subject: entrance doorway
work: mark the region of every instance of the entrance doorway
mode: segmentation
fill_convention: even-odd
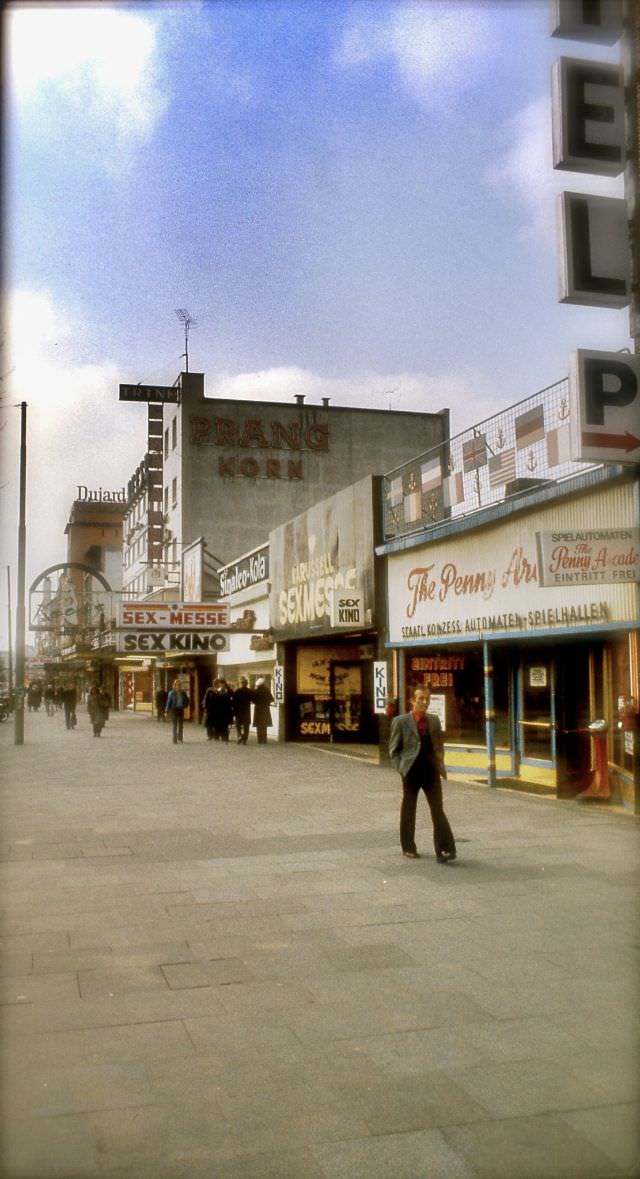
[[[521,658],[518,675],[517,712],[517,751],[520,764],[531,764],[541,767],[552,767],[555,763],[556,746],[555,723],[555,663],[550,649],[538,649]]]
[[[357,741],[361,739],[362,702],[362,662],[341,662],[332,660],[330,666],[330,679],[331,739],[336,742]]]

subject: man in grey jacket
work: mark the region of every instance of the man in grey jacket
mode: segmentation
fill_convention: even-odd
[[[420,789],[424,790],[432,817],[434,845],[437,861],[442,862],[456,859],[456,847],[454,837],[443,807],[441,779],[446,777],[442,733],[439,717],[429,713],[430,693],[428,687],[418,686],[414,691],[411,711],[393,718],[389,746],[390,761],[402,776],[403,794],[400,817],[400,837],[403,854],[410,858],[419,858],[415,840],[416,806]]]

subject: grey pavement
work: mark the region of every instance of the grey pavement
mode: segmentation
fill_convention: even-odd
[[[407,861],[398,847],[399,784],[394,771],[332,751],[298,746],[207,743],[201,729],[185,726],[185,745],[173,747],[168,726],[148,718],[116,714],[96,740],[81,708],[79,729],[67,734],[62,716],[26,715],[24,747],[15,748],[11,723],[0,726],[3,769],[2,836],[2,1176],[6,1179],[479,1179],[607,1179],[640,1175],[638,1148],[638,823],[632,816],[456,781],[446,783],[446,803],[461,853],[456,864],[437,865],[430,844],[426,804],[420,801],[418,827],[424,858]]]

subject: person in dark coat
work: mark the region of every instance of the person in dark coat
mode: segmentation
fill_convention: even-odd
[[[233,695],[233,705],[237,738],[237,743],[246,745],[250,729],[251,715],[251,704],[254,698],[254,694],[250,688],[246,677],[240,676],[239,685]]]
[[[164,716],[171,715],[172,719],[172,735],[173,743],[183,743],[183,735],[184,713],[189,704],[189,697],[186,691],[182,687],[181,681],[178,677],[173,683],[173,687],[169,690],[165,706]]]
[[[98,686],[94,685],[90,690],[87,699],[87,709],[93,729],[93,733],[95,737],[100,737],[103,728],[108,718],[110,701],[107,693],[102,692]]]
[[[233,719],[233,694],[226,681],[221,677],[217,677],[212,687],[208,688],[203,699],[203,706],[204,720],[208,739],[221,740],[226,743],[229,739],[229,728]]]
[[[157,720],[160,721],[163,719],[167,697],[167,691],[163,688],[158,688],[155,694],[155,701]]]
[[[77,691],[74,684],[67,684],[63,690],[63,702],[65,718],[65,722],[67,730],[73,730],[77,722],[76,712],[77,698]]]
[[[402,776],[403,794],[400,818],[400,838],[403,854],[410,858],[419,858],[415,840],[416,807],[419,791],[423,789],[431,812],[435,853],[439,862],[456,859],[456,843],[443,807],[441,778],[446,778],[442,733],[439,717],[429,713],[430,691],[428,687],[417,686],[413,695],[412,709],[408,712],[392,719],[389,747],[390,761]]]
[[[274,701],[265,679],[257,679],[253,695],[254,700],[253,724],[256,729],[258,743],[267,743],[267,729],[272,723],[270,706]]]

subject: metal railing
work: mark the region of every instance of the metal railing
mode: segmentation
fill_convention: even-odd
[[[383,535],[385,541],[419,532],[448,520],[460,518],[549,482],[556,482],[600,464],[588,464],[572,461],[570,436],[571,416],[568,379],[565,378],[472,426],[384,475],[382,483],[383,506]]]

